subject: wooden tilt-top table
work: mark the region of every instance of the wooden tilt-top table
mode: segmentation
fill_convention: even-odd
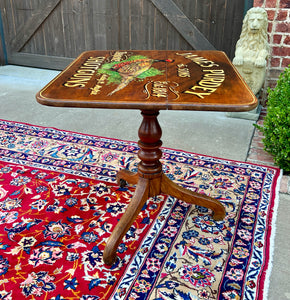
[[[143,117],[138,133],[140,139],[138,143],[140,147],[138,154],[140,161],[137,174],[126,170],[120,170],[117,175],[117,181],[120,185],[126,182],[137,186],[133,197],[124,214],[116,226],[107,242],[103,255],[104,262],[111,266],[116,260],[116,253],[118,245],[134,221],[148,198],[163,193],[173,196],[188,203],[206,207],[212,209],[214,220],[222,220],[225,215],[225,210],[222,204],[216,199],[186,189],[172,182],[162,171],[162,165],[160,161],[162,154],[160,148],[162,144],[161,139],[162,131],[157,118],[160,110],[236,111],[245,111],[254,109],[257,105],[257,99],[248,87],[225,54],[220,51],[123,51],[92,51],[84,52],[53,80],[39,92],[36,96],[38,102],[45,105],[63,107],[106,108],[117,109],[140,109]]]

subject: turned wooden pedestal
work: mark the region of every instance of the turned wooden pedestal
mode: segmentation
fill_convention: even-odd
[[[225,216],[225,210],[222,204],[217,200],[208,196],[197,193],[186,189],[176,184],[167,177],[162,171],[162,165],[160,161],[162,154],[160,148],[162,144],[161,139],[162,131],[157,118],[159,112],[152,110],[142,110],[143,119],[138,133],[140,139],[138,143],[140,147],[138,154],[140,161],[138,168],[138,173],[133,173],[127,170],[120,170],[117,176],[117,182],[121,185],[123,180],[130,184],[136,184],[136,189],[133,197],[124,214],[114,229],[106,245],[103,256],[104,264],[111,265],[117,260],[116,251],[123,237],[135,220],[140,211],[149,197],[153,197],[163,193],[175,197],[188,203],[206,207],[212,209],[214,220],[222,220]]]

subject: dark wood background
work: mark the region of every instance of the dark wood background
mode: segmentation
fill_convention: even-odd
[[[0,5],[7,56],[7,63],[55,69],[63,69],[69,62],[83,51],[97,49],[101,50],[116,49],[138,49],[201,50],[215,49],[224,51],[232,60],[234,53],[235,45],[240,35],[246,0],[108,0],[1,0]],[[0,61],[4,61],[3,44],[0,48]]]

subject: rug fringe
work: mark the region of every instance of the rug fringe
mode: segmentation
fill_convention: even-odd
[[[275,190],[274,203],[272,221],[271,228],[272,226],[272,231],[270,239],[269,259],[269,263],[268,268],[265,272],[266,272],[265,278],[264,291],[263,296],[263,300],[268,300],[268,295],[270,283],[270,281],[273,265],[273,261],[275,249],[275,244],[276,228],[277,214],[278,216],[279,196],[280,186],[283,174],[283,170],[280,170],[280,173],[277,179],[276,187]]]

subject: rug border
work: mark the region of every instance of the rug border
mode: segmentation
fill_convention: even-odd
[[[66,132],[79,135],[82,135],[95,138],[106,139],[110,139],[116,141],[132,143],[138,145],[138,141],[127,140],[123,139],[107,137],[91,134],[72,131],[66,129],[62,129],[54,127],[48,126],[50,127],[46,127],[41,125],[35,125],[30,123],[19,121],[12,121],[8,120],[0,119],[0,122],[10,122],[16,124],[22,124],[34,127],[37,127],[45,129],[49,128],[55,130],[62,132]],[[244,163],[250,165],[267,168],[274,169],[277,171],[281,171],[280,167],[260,164],[244,161],[218,157],[216,156],[206,154],[202,154],[177,148],[164,147],[160,147],[160,149],[170,150],[175,151],[180,151],[185,153],[190,154],[212,158],[219,160],[222,160],[232,162]]]
[[[273,189],[273,194],[272,198],[273,206],[271,214],[269,217],[268,224],[269,228],[267,236],[267,241],[269,245],[268,249],[265,253],[268,259],[265,265],[265,269],[261,277],[262,284],[263,286],[261,290],[261,295],[258,295],[258,300],[268,300],[268,294],[270,286],[270,280],[272,273],[273,265],[273,261],[275,250],[275,241],[277,225],[276,223],[277,221],[279,202],[280,201],[279,197],[279,193],[280,185],[283,174],[283,170],[279,169],[275,176],[275,182],[276,186]]]

